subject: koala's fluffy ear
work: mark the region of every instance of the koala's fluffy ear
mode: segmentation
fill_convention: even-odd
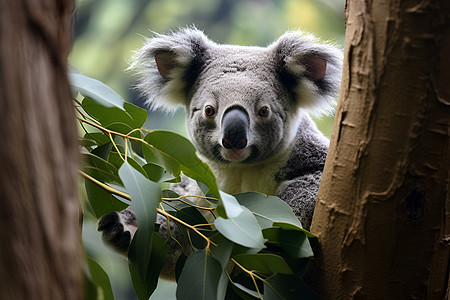
[[[304,34],[298,31],[294,31],[286,33],[270,46],[274,54],[279,77],[283,84],[291,91],[300,107],[307,108],[314,114],[318,114],[329,111],[333,107],[339,92],[341,77],[343,55],[341,50],[332,45],[319,42],[314,36]]]
[[[173,109],[180,105],[187,105],[187,96],[201,71],[205,65],[208,55],[208,46],[213,43],[202,32],[192,27],[193,28],[185,28],[167,35],[157,34],[154,37],[147,39],[145,44],[136,54],[129,69],[137,71],[140,75],[140,79],[137,86],[146,96],[146,103],[153,108],[161,108],[167,110]]]

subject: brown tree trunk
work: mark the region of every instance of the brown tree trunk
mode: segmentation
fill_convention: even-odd
[[[67,74],[67,57],[70,47],[73,0],[33,0],[23,1],[11,0],[0,0],[0,216],[0,299],[81,299],[83,294],[81,260],[81,244],[79,220],[79,203],[77,198],[76,173],[78,161],[77,132]]]
[[[319,236],[322,252],[316,259],[308,275],[316,290],[323,299],[441,299],[448,296],[449,267],[450,223],[449,175],[450,155],[449,147],[450,93],[450,1],[415,1],[387,0],[383,1],[348,1],[345,55],[343,78],[334,129],[311,230]]]

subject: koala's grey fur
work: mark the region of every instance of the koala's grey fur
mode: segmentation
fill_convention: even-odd
[[[267,47],[250,47],[215,44],[196,28],[185,28],[167,35],[158,34],[147,40],[145,46],[137,53],[131,68],[140,72],[141,78],[138,87],[146,94],[148,106],[169,110],[181,105],[186,107],[186,122],[189,134],[201,158],[210,165],[217,178],[220,189],[231,194],[250,191],[255,191],[278,196],[290,206],[305,228],[309,229],[329,143],[308,115],[330,111],[338,92],[342,65],[342,52],[331,45],[321,43],[312,36],[296,31],[289,32]],[[239,108],[249,118],[247,146],[243,149],[225,149],[222,140],[222,117],[232,108]],[[206,115],[206,109],[208,105],[213,108],[213,116]],[[268,109],[268,116],[260,114],[262,106]],[[189,189],[186,178],[182,190]]]

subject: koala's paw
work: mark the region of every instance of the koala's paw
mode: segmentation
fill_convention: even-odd
[[[123,255],[127,255],[128,250],[132,239],[137,229],[137,225],[135,217],[133,212],[129,210],[125,210],[120,212],[111,212],[101,217],[98,224],[98,231],[102,231],[102,238],[104,242]]]

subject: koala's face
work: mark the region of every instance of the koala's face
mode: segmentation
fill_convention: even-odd
[[[200,75],[187,108],[187,125],[189,133],[200,154],[212,161],[228,163],[252,163],[265,160],[285,149],[292,140],[294,131],[291,127],[296,127],[295,118],[298,110],[292,97],[282,85],[277,80],[273,65],[266,63],[270,61],[269,52],[263,48],[242,48],[236,55],[229,49],[225,48],[211,54],[211,62],[205,70]]]
[[[285,150],[290,145],[299,129],[297,120],[300,110],[304,108],[320,111],[330,106],[337,94],[340,83],[340,73],[342,61],[342,52],[332,46],[318,43],[314,37],[297,32],[287,33],[266,48],[220,45],[211,41],[201,32],[195,29],[188,28],[166,35],[158,35],[148,41],[138,54],[132,67],[141,71],[142,77],[139,86],[147,97],[147,102],[154,107],[167,108],[185,105],[187,113],[187,125],[190,136],[201,155],[209,160],[219,163],[238,163],[247,164],[266,160]]]

